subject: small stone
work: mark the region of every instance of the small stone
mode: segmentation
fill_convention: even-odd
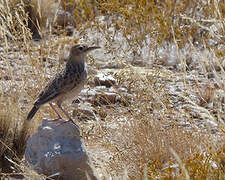
[[[105,86],[109,88],[110,87],[116,84],[116,82],[115,78],[111,75],[97,74],[99,75],[95,76],[94,80],[95,86]]]
[[[123,64],[113,63],[105,64],[106,63],[102,64],[99,66],[99,69],[121,69],[125,67],[125,65]]]
[[[79,107],[74,110],[73,111],[73,117],[77,117],[78,119],[83,121],[84,120],[96,120],[95,116],[94,109],[86,104],[84,105],[83,105]]]
[[[72,36],[74,31],[74,27],[70,25],[66,26],[66,35],[68,36]]]
[[[133,58],[130,63],[132,64],[130,65],[141,67],[145,67],[146,65],[146,61],[145,63],[143,59],[135,58]]]
[[[116,103],[117,95],[114,93],[109,92],[105,92],[103,93],[99,93],[95,95],[92,99],[92,102],[93,104],[98,106],[99,105],[107,105],[114,104]]]

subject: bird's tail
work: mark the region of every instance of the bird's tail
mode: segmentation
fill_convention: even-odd
[[[38,110],[39,108],[39,106],[34,106],[29,113],[26,120],[29,121],[30,121]]]

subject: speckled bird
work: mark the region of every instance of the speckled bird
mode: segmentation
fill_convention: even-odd
[[[42,90],[34,103],[33,107],[28,114],[27,119],[27,121],[30,121],[41,106],[47,103],[51,106],[51,107],[56,113],[60,119],[62,119],[60,115],[56,110],[52,103],[54,103],[59,107],[69,120],[73,122],[72,118],[69,115],[62,107],[62,102],[66,101],[67,100],[72,100],[76,99],[82,89],[83,89],[87,79],[87,72],[86,65],[85,61],[87,53],[93,50],[100,48],[101,47],[95,46],[89,47],[86,45],[79,44],[75,45],[71,48],[70,53],[67,59],[65,59],[66,63],[65,68],[60,72],[55,75],[47,84],[43,90]]]

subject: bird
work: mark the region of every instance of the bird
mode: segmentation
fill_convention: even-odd
[[[26,119],[27,121],[31,120],[42,105],[49,103],[50,107],[53,109],[60,119],[62,119],[61,115],[56,110],[52,103],[56,104],[58,107],[70,121],[74,122],[68,113],[61,106],[64,101],[77,99],[77,97],[83,88],[87,80],[87,66],[85,62],[86,57],[88,53],[101,47],[97,46],[88,46],[84,44],[76,44],[71,47],[70,52],[68,57],[64,59],[66,63],[65,67],[51,79],[43,89],[42,89],[34,103],[32,108],[29,112]]]

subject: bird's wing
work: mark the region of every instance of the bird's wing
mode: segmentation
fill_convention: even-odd
[[[46,103],[52,100],[58,96],[59,94],[60,96],[60,79],[62,79],[62,75],[60,74],[56,74],[55,78],[54,78],[48,82],[48,83],[45,87],[40,93],[37,99],[34,104],[35,105],[41,105]]]
[[[73,89],[76,85],[80,83],[81,79],[81,74],[76,72],[69,72],[71,73],[65,72],[61,72],[63,73],[58,73],[47,85],[41,92],[38,97],[36,101],[35,100],[35,105],[41,105],[46,103],[54,99],[60,95]]]
[[[77,66],[72,65],[70,66],[68,65],[65,70],[62,76],[62,80],[59,83],[61,88],[60,91],[61,93],[65,93],[68,92],[73,89],[83,81],[86,77],[85,65],[82,63],[80,64],[75,65]]]

